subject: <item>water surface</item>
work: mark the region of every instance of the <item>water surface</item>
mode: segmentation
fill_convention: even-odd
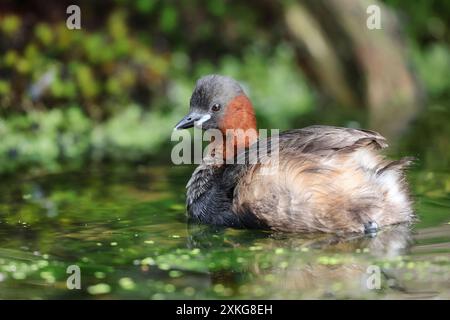
[[[331,235],[305,235],[277,234],[261,231],[221,229],[186,224],[184,205],[184,187],[193,167],[158,167],[86,169],[82,172],[69,172],[53,175],[3,179],[0,188],[0,299],[106,299],[257,298],[326,298],[373,298],[377,299],[398,298],[450,298],[450,173],[415,169],[409,174],[420,220],[413,229],[403,226],[397,226],[384,230],[375,237],[339,237]],[[81,290],[69,290],[66,285],[67,267],[76,264],[81,270]],[[380,288],[370,277],[373,271],[380,270]]]

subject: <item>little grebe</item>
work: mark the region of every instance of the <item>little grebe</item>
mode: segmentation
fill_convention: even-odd
[[[277,164],[273,161],[251,164],[247,161],[242,164],[228,164],[227,160],[220,164],[202,163],[197,167],[187,185],[187,208],[189,216],[194,221],[215,225],[242,228],[261,228],[277,231],[300,232],[345,232],[372,233],[382,226],[413,221],[414,215],[403,170],[410,162],[410,158],[393,161],[386,160],[377,150],[387,147],[385,138],[373,131],[327,126],[311,126],[305,128],[286,131],[279,134]],[[219,75],[207,75],[198,80],[190,101],[190,113],[178,123],[175,129],[183,129],[195,126],[206,129],[219,129],[225,138],[231,129],[256,130],[256,120],[252,104],[240,86],[234,79]],[[223,159],[228,159],[230,151],[242,146],[247,154],[250,146],[257,142],[258,137],[232,140],[233,148],[216,148]],[[275,170],[267,175],[267,169]]]

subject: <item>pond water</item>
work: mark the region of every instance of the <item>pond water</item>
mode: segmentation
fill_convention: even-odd
[[[219,230],[203,226],[190,226],[186,224],[184,205],[185,184],[193,167],[156,167],[87,169],[82,172],[70,172],[54,175],[4,179],[0,186],[0,299],[7,299],[115,299],[278,298],[294,299],[301,298],[407,298],[450,298],[450,173],[413,170],[409,175],[420,220],[412,230],[404,226],[396,226],[382,231],[375,237],[344,238],[331,235],[306,235],[276,234],[260,231],[226,229]],[[81,289],[68,290],[67,285],[67,268],[72,265],[79,265],[81,274]]]

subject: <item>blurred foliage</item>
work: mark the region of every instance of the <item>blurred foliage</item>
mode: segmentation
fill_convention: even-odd
[[[412,41],[425,46],[437,42],[448,43],[450,40],[450,31],[448,28],[448,22],[450,19],[450,3],[447,1],[434,0],[424,1],[416,1],[414,6],[408,5],[406,1],[398,0],[383,0],[387,5],[395,9],[397,14],[399,14],[403,25],[410,37]]]
[[[432,168],[436,170],[447,171],[450,167],[450,102],[450,80],[447,74],[450,69],[450,30],[447,25],[450,20],[450,1],[417,1],[414,6],[407,5],[403,0],[385,0],[386,4],[392,6],[400,16],[402,24],[408,35],[409,46],[413,60],[413,67],[418,71],[418,79],[424,84],[424,95],[428,102],[425,110],[416,120],[403,139],[398,152],[402,154],[410,153],[417,157],[417,166]]]
[[[0,173],[26,168],[43,168],[48,171],[56,171],[63,167],[82,165],[87,160],[116,160],[137,162],[153,157],[168,157],[160,154],[161,148],[169,144],[169,136],[173,126],[186,111],[191,91],[196,79],[207,73],[223,73],[237,78],[242,82],[254,102],[259,122],[263,126],[284,129],[299,125],[302,118],[318,111],[316,107],[320,103],[318,95],[307,83],[297,66],[295,48],[285,33],[282,16],[283,3],[261,2],[194,1],[182,2],[143,0],[136,1],[110,0],[97,4],[87,1],[80,1],[82,12],[82,30],[67,30],[65,9],[70,1],[29,2],[19,3],[7,0],[0,5],[0,133],[2,140],[0,147]],[[448,30],[446,26],[448,7],[435,1],[421,1],[412,7],[407,2],[390,0],[385,2],[407,18],[406,24],[415,65],[431,100],[447,110],[450,82],[446,74],[449,64]],[[323,118],[332,119],[335,124],[347,125],[359,118],[355,115],[341,121],[337,110],[332,112],[312,119],[316,122]],[[440,130],[430,125],[431,134],[439,135]],[[425,116],[418,125],[426,126],[429,116]],[[425,152],[426,143],[419,152]],[[450,148],[448,140],[444,146]]]

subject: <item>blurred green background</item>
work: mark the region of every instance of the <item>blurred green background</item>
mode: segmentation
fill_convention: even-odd
[[[379,2],[359,0],[331,1],[203,1],[111,0],[98,2],[86,1],[6,1],[0,3],[0,174],[13,174],[19,170],[53,172],[68,168],[76,168],[88,163],[116,162],[133,164],[163,162],[169,158],[170,134],[175,123],[187,111],[190,94],[197,78],[208,73],[220,73],[235,77],[244,85],[255,105],[260,127],[284,129],[318,123],[371,128],[381,131],[399,145],[398,152],[412,152],[421,159],[421,164],[448,168],[450,163],[449,124],[450,63],[448,23],[450,16],[450,3],[446,1],[409,1],[389,0]],[[69,30],[66,26],[66,6],[76,3],[81,7],[81,30]],[[381,6],[381,30],[368,30],[365,24],[368,15],[365,10],[370,3]]]

